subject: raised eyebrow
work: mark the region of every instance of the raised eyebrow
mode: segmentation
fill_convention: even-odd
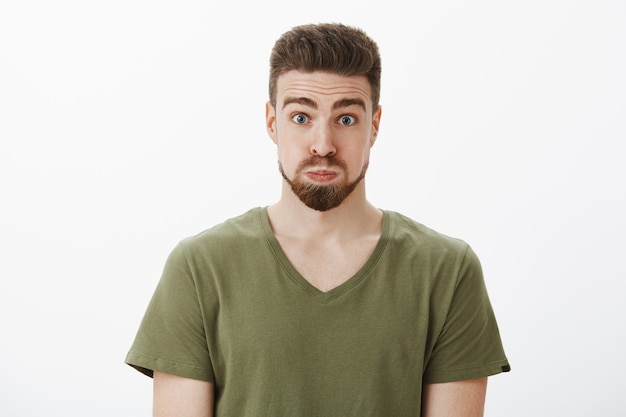
[[[304,97],[286,97],[283,103],[282,108],[284,109],[287,105],[292,104],[298,104],[310,107],[314,109],[317,109],[317,103],[311,99]]]
[[[341,109],[347,107],[354,105],[356,105],[360,107],[365,111],[367,111],[366,105],[364,101],[360,99],[356,98],[348,98],[337,101],[333,105],[333,110]]]

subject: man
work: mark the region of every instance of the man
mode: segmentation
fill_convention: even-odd
[[[488,376],[509,370],[476,255],[463,241],[446,237],[397,213],[376,208],[366,200],[364,176],[381,121],[379,98],[381,64],[377,46],[362,30],[338,24],[321,24],[296,27],[278,39],[271,54],[270,99],[266,106],[266,128],[278,151],[279,168],[283,178],[281,200],[265,208],[257,208],[183,241],[172,251],[126,362],[154,379],[154,415],[183,417],[230,416],[322,416],[327,417],[482,416]]]

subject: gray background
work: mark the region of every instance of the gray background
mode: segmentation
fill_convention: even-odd
[[[115,0],[108,2],[4,0],[0,10],[0,416],[150,416],[151,382],[122,363],[168,254],[178,240],[255,206],[270,204],[278,198],[280,186],[274,146],[265,133],[264,119],[269,51],[276,37],[295,24],[336,20],[364,28],[379,44],[383,58],[382,122],[367,178],[369,199],[378,207],[399,211],[441,232],[468,240],[480,257],[513,372],[490,379],[486,416],[624,416],[625,288],[626,211],[624,153],[626,102],[626,3],[622,1],[446,1],[409,3],[397,1],[243,2]]]

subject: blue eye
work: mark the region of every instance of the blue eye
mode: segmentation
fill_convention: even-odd
[[[308,121],[308,117],[306,115],[299,113],[301,114],[296,114],[296,115],[292,117],[292,121],[296,123],[297,124],[303,124],[307,122]]]
[[[353,116],[344,115],[340,117],[339,121],[341,125],[348,126],[353,124],[357,121],[356,120]]]

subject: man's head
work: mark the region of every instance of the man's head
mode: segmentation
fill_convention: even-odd
[[[322,24],[296,27],[279,38],[271,54],[270,99],[266,107],[266,124],[269,135],[278,147],[279,168],[285,182],[302,203],[315,210],[326,211],[341,205],[349,196],[357,196],[353,201],[365,198],[363,180],[369,161],[369,152],[377,136],[381,112],[379,98],[381,65],[377,46],[363,31],[338,24]]]
[[[276,88],[278,77],[286,72],[293,70],[304,72],[323,71],[343,76],[366,75],[371,88],[372,107],[374,111],[378,108],[380,94],[381,60],[377,44],[364,32],[360,29],[340,24],[327,24],[314,24],[298,26],[285,33],[277,40],[271,53],[270,64],[269,97],[272,105],[276,107]]]

